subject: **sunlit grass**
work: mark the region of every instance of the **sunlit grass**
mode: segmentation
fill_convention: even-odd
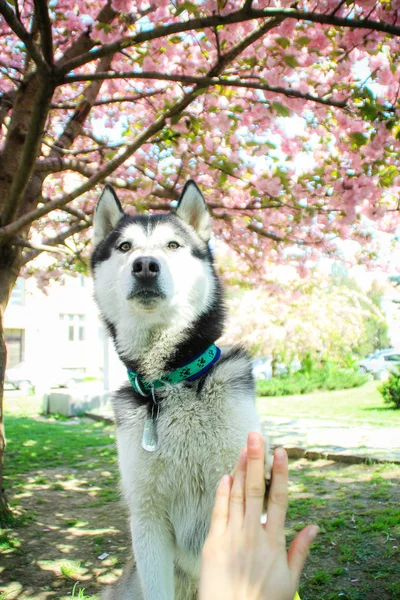
[[[56,599],[81,598],[87,600],[96,600],[91,594],[99,590],[102,582],[118,574],[129,553],[129,526],[121,517],[114,436],[112,428],[80,419],[65,421],[7,414],[6,423],[10,451],[7,455],[6,471],[21,512],[17,528],[5,530],[0,539],[1,561],[13,561],[14,568],[8,568],[8,589],[18,583],[23,591],[29,587],[29,597],[40,598],[43,590],[33,576],[28,581],[22,578],[27,564],[34,574],[48,573],[49,585],[57,584]],[[400,467],[392,464],[356,465],[341,465],[328,461],[309,462],[300,460],[291,463],[289,505],[287,529],[289,541],[308,523],[318,523],[320,532],[309,557],[300,587],[301,600],[367,599],[372,589],[376,598],[384,600],[400,597],[398,578],[398,540],[400,535],[399,486]],[[32,529],[46,545],[46,552],[39,558],[24,541]],[[45,515],[47,510],[56,517],[48,524]],[[100,562],[99,556],[105,552],[109,555]],[[368,386],[373,403],[374,390]],[[58,503],[61,497],[64,501],[62,509]],[[45,499],[45,509],[39,507]],[[38,442],[22,444],[30,440]]]
[[[370,382],[359,388],[329,392],[318,392],[310,394],[280,397],[260,397],[257,401],[258,410],[261,415],[266,417],[270,416],[287,417],[291,418],[300,417],[331,419],[337,420],[344,424],[351,424],[349,422],[370,424],[376,426],[400,426],[400,410],[393,409],[384,404],[383,399],[377,389],[378,382]]]

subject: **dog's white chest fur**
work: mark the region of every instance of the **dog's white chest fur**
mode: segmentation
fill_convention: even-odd
[[[134,521],[153,520],[163,522],[174,540],[175,563],[194,577],[198,576],[200,552],[209,528],[210,517],[217,485],[223,474],[231,472],[246,441],[247,433],[260,427],[254,404],[254,398],[247,384],[242,386],[240,376],[243,370],[243,384],[248,366],[243,358],[233,359],[216,366],[199,393],[196,388],[190,389],[183,385],[175,386],[166,392],[156,424],[160,448],[155,452],[148,452],[142,448],[141,443],[147,409],[143,407],[136,409],[134,414],[119,426],[117,435],[123,490]]]

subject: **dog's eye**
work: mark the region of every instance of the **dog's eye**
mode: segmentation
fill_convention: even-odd
[[[179,243],[175,241],[172,241],[168,243],[167,247],[170,249],[176,250],[177,249],[181,246],[180,245]]]
[[[132,244],[129,242],[123,242],[118,246],[118,250],[122,252],[127,252],[132,248]]]

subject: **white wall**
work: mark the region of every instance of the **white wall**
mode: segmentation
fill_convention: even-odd
[[[78,276],[77,278],[67,277],[63,283],[53,283],[48,286],[45,294],[39,290],[33,277],[25,280],[25,305],[9,304],[5,314],[5,329],[22,329],[25,333],[24,355],[23,360],[35,369],[39,377],[45,377],[50,369],[84,369],[88,376],[103,377],[103,368],[108,365],[109,374],[104,377],[108,389],[116,389],[126,378],[126,373],[118,358],[111,342],[105,342],[104,328],[98,316],[98,311],[92,296],[92,281],[89,277]],[[83,340],[79,340],[79,327],[84,327]],[[69,339],[71,325],[73,329],[73,340]],[[107,364],[103,363],[108,354]],[[59,315],[65,315],[62,320]]]

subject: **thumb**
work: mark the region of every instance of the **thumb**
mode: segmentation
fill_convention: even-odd
[[[311,545],[319,532],[319,528],[313,524],[305,528],[295,537],[290,546],[288,552],[288,562],[290,570],[296,579],[297,584],[298,584]]]

